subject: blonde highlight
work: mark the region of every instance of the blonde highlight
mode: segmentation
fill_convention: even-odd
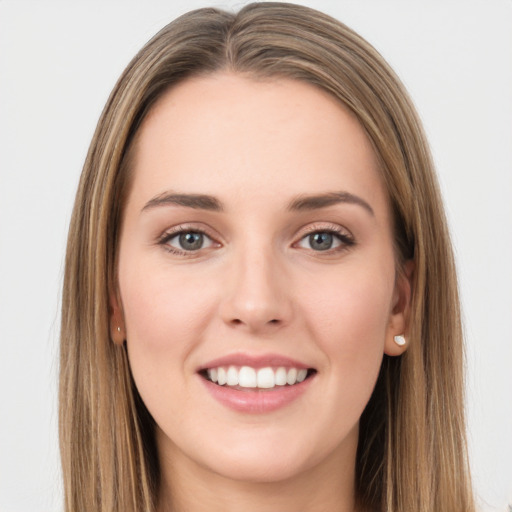
[[[361,507],[397,512],[474,511],[466,452],[463,398],[463,343],[455,267],[441,197],[426,139],[414,107],[398,78],[372,46],[346,26],[317,11],[297,5],[267,2],[248,5],[235,15],[211,8],[194,11],[165,26],[134,58],[117,83],[100,118],[83,170],[69,230],[62,312],[60,375],[60,440],[67,511],[154,511],[157,503],[159,472],[152,421],[134,386],[124,346],[113,344],[109,332],[110,299],[116,288],[116,258],[123,206],[129,189],[133,154],[139,127],[161,96],[172,86],[193,76],[227,70],[259,79],[291,78],[308,82],[332,94],[356,116],[366,132],[378,158],[395,218],[395,244],[399,264],[413,258],[415,266],[408,349],[399,359],[385,356],[375,390],[361,420],[357,465],[357,491]]]

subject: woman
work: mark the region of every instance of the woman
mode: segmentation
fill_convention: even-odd
[[[61,359],[61,445],[67,510],[202,510],[207,507],[225,510],[347,510],[432,511],[473,510],[466,457],[462,395],[462,341],[455,273],[446,224],[427,146],[417,116],[397,78],[373,48],[345,26],[312,9],[284,4],[251,4],[234,15],[211,9],[192,12],[167,26],[140,51],[119,80],[102,115],[84,167],[70,229],[64,289]]]

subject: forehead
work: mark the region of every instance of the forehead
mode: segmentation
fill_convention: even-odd
[[[363,195],[370,201],[386,199],[372,146],[356,118],[330,94],[310,84],[289,79],[255,80],[235,74],[219,73],[208,76],[189,79],[172,88],[156,103],[140,129],[134,159],[134,185],[132,189],[142,199],[170,189],[188,192],[213,194],[233,199],[274,195],[283,196],[330,191],[336,188]]]

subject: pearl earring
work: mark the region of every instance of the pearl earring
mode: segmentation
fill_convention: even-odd
[[[393,337],[396,344],[400,346],[404,346],[406,344],[406,340],[404,336],[402,335],[397,335]]]
[[[120,334],[121,330],[120,325],[119,327],[118,325],[117,330]]]

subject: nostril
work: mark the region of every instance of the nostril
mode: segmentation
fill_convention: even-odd
[[[243,321],[237,318],[233,319],[232,318],[232,323],[236,325],[239,325],[244,323]],[[269,324],[276,324],[280,323],[280,320],[276,319],[273,319],[268,321]]]
[[[268,316],[258,315],[249,315],[245,318],[242,316],[236,317],[234,316],[227,321],[233,327],[240,327],[245,326],[251,330],[257,330],[267,328],[277,328],[283,324],[283,320],[279,318],[272,318]]]

